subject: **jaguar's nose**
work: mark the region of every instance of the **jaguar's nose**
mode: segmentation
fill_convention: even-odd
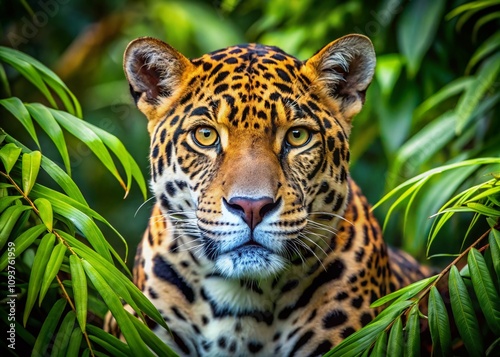
[[[278,205],[279,201],[275,201],[269,197],[252,198],[244,197],[232,197],[229,201],[223,200],[228,210],[234,214],[241,216],[252,230],[261,222],[265,215],[272,211]]]

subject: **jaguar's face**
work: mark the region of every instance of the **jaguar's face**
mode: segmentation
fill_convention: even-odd
[[[366,89],[373,75],[374,59],[373,49],[368,39],[360,36],[349,36],[333,42],[306,62],[301,62],[276,48],[254,45],[230,47],[190,61],[166,44],[152,39],[138,39],[130,45],[125,56],[125,69],[139,108],[148,116],[151,141],[152,187],[180,240],[179,249],[192,249],[209,260],[217,272],[229,278],[262,278],[278,273],[291,263],[302,263],[309,258],[318,259],[328,247],[336,221],[342,214],[346,204],[349,151],[347,140],[352,116],[360,110]]]

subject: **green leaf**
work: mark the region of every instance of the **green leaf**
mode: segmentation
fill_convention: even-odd
[[[39,333],[31,354],[32,357],[45,356],[50,343],[53,339],[56,328],[64,310],[66,306],[66,300],[61,298],[54,305],[51,309],[47,316]]]
[[[436,287],[432,286],[431,288],[428,305],[428,318],[430,331],[433,344],[433,356],[452,356],[450,327],[447,310],[444,303]]]
[[[46,230],[45,225],[41,224],[29,228],[15,239],[12,243],[9,243],[9,248],[15,247],[14,255],[12,255],[12,251],[9,249],[5,250],[5,251],[0,258],[0,271],[4,270],[8,263],[9,258],[19,257],[23,251],[33,244],[33,242]]]
[[[0,60],[3,60],[14,68],[18,71],[28,80],[37,87],[53,107],[57,108],[56,102],[39,73],[33,66],[31,63],[31,60],[26,61],[18,56],[19,51],[15,51],[18,53],[13,53],[14,50],[4,47],[0,47]]]
[[[114,336],[93,325],[88,325],[88,331],[91,335],[88,337],[92,338],[91,334],[96,337],[101,341],[105,341],[108,345],[112,346],[121,353],[126,355],[130,355],[130,349],[127,344],[126,344]],[[100,343],[96,341],[99,345]],[[105,346],[101,344],[104,348]]]
[[[75,321],[75,315],[73,311],[69,311],[66,315],[61,324],[58,332],[56,336],[52,347],[51,356],[56,357],[67,357],[67,351],[71,336],[74,329]]]
[[[88,295],[87,280],[80,258],[75,255],[71,254],[69,259],[70,263],[71,277],[73,291],[77,318],[82,332],[85,332],[86,328],[87,308]]]
[[[497,12],[493,12],[489,13],[482,17],[475,23],[472,36],[474,40],[475,41],[477,37],[477,34],[480,28],[489,22],[497,19],[500,18],[500,11],[495,11]]]
[[[62,129],[58,123],[54,118],[51,112],[48,108],[43,105],[36,103],[32,104],[26,104],[26,107],[31,115],[44,131],[45,131],[56,147],[62,158],[68,175],[71,175],[71,169],[69,156],[67,146]]]
[[[369,356],[378,356],[383,357],[387,356],[388,352],[387,343],[387,339],[388,339],[386,331],[382,331],[379,335],[376,341],[372,352]],[[391,354],[392,356],[392,352],[391,350]]]
[[[103,257],[109,261],[113,261],[109,249],[110,248],[109,244],[104,237],[103,234],[92,218],[69,204],[59,200],[53,199],[52,202],[53,212],[71,220],[78,229],[87,239],[95,250]]]
[[[106,219],[96,212],[90,208],[85,203],[85,205],[59,192],[43,186],[36,184],[32,191],[33,197],[44,198],[49,199],[56,204],[62,203],[64,205],[69,205],[85,214],[90,217],[98,220],[103,223],[111,229],[121,239],[124,244],[125,248],[125,256],[129,255],[128,254],[128,246],[126,241],[123,237]],[[112,253],[118,260],[123,267],[128,270],[122,260],[118,258],[117,254],[112,247],[108,243],[108,247]]]
[[[380,298],[371,304],[370,307],[373,308],[382,306],[391,301],[399,297],[398,301],[407,300],[412,298],[437,279],[438,275],[436,275],[421,280],[411,284],[405,287]]]
[[[42,239],[36,253],[30,275],[28,287],[28,292],[26,301],[26,305],[23,316],[23,325],[26,326],[26,323],[40,289],[42,282],[42,278],[48,261],[53,250],[55,235],[51,233],[47,233]]]
[[[155,334],[144,324],[139,320],[127,311],[127,314],[130,320],[134,325],[141,337],[146,343],[155,353],[157,356],[164,357],[176,357],[177,355]]]
[[[392,357],[402,357],[404,353],[404,342],[403,327],[401,317],[398,317],[395,321],[390,331],[387,349],[390,353]]]
[[[21,148],[17,147],[14,143],[9,143],[5,145],[0,149],[0,158],[5,168],[5,174],[9,174],[16,162],[21,152]]]
[[[497,285],[500,285],[500,231],[497,230],[493,228],[489,234],[489,242],[492,258],[493,265],[496,273],[499,284]]]
[[[0,66],[0,81],[3,88],[8,97],[12,96],[10,86],[8,80],[4,67],[1,63]]]
[[[499,217],[500,215],[500,211],[479,203],[472,202],[467,204],[467,207],[476,212],[480,213],[480,214],[492,217]]]
[[[128,194],[132,183],[131,177],[134,177],[139,186],[145,199],[147,196],[147,186],[141,171],[137,164],[130,154],[118,138],[99,128],[87,122],[83,122],[83,124],[96,133],[106,146],[110,148],[123,165],[127,178],[127,184],[125,198]]]
[[[15,97],[10,98],[0,99],[0,105],[4,106],[24,127],[35,142],[38,148],[40,148],[40,146],[32,120],[30,115],[28,111],[24,105],[21,100]]]
[[[430,110],[438,106],[439,104],[465,90],[469,86],[473,83],[474,79],[469,77],[461,77],[454,80],[443,87],[438,91],[428,98],[421,104],[417,108],[414,113],[414,118],[418,121]]]
[[[131,355],[129,351],[129,353],[124,353],[108,342],[90,334],[89,339],[102,347],[108,352],[110,353],[110,356],[116,357],[127,357]]]
[[[116,178],[125,190],[126,186],[118,171],[108,150],[96,133],[88,127],[87,123],[68,113],[51,109],[50,111],[59,124],[89,147],[92,151],[105,166]]]
[[[414,303],[409,301],[401,301],[395,303],[383,310],[380,314],[376,316],[374,320],[363,328],[352,334],[330,351],[323,356],[326,357],[352,357],[357,356],[370,347],[376,340],[379,334],[383,331],[400,315],[402,311],[406,309]]]
[[[40,218],[47,228],[48,231],[52,231],[53,227],[53,213],[52,206],[49,200],[45,198],[37,198],[34,202],[35,206],[37,207]]]
[[[83,335],[80,329],[76,328],[74,328],[71,334],[70,338],[66,352],[66,356],[69,357],[79,357],[80,355],[79,350],[80,352],[81,343]]]
[[[64,191],[68,196],[84,205],[89,206],[85,199],[83,195],[78,187],[68,174],[52,161],[46,157],[42,157],[42,168]]]
[[[59,271],[61,265],[65,255],[67,249],[64,243],[60,242],[53,250],[47,264],[43,278],[39,296],[39,306],[40,306],[50,285]]]
[[[32,209],[31,206],[19,205],[13,205],[4,210],[0,216],[0,249],[2,249],[9,237],[15,225],[22,214],[25,211]]]
[[[76,98],[66,85],[55,73],[40,62],[22,52],[6,47],[0,47],[0,54],[3,55],[8,54],[13,62],[18,60],[29,63],[37,70],[43,79],[56,93],[61,96],[60,92],[65,91],[67,95],[71,99],[72,103],[66,104],[67,100],[64,96],[60,98],[66,106],[66,109],[71,113],[79,117],[82,116],[80,104]]]
[[[420,356],[420,331],[419,314],[420,314],[419,310],[418,305],[414,305],[410,313],[406,327],[406,338],[407,342],[406,345],[405,356],[410,357],[416,357]]]
[[[445,2],[444,0],[420,0],[410,2],[405,6],[404,11],[399,19],[397,35],[398,44],[402,54],[406,57],[408,65],[408,74],[410,78],[413,78],[419,69],[421,61],[433,42],[437,30],[442,18]]]
[[[495,334],[500,336],[500,298],[495,287],[493,280],[490,275],[485,259],[477,249],[472,248],[468,255],[468,263],[473,287],[487,323],[490,328]]]
[[[455,129],[456,134],[460,134],[469,122],[470,118],[473,116],[474,112],[486,93],[494,83],[500,71],[500,52],[484,61],[477,73],[473,84],[467,88],[463,95],[460,98],[455,111],[457,115],[457,119]]]
[[[420,165],[424,164],[435,154],[445,146],[455,136],[454,132],[448,129],[453,126],[456,121],[456,115],[449,110],[432,121],[419,131],[402,145],[396,153],[396,156],[391,167],[391,173],[392,177],[400,177],[402,173],[406,177],[416,172]]]
[[[23,154],[22,165],[22,173],[23,191],[26,196],[28,196],[35,182],[38,175],[38,171],[40,170],[40,165],[42,158],[42,153],[39,151],[34,151],[29,153]]]
[[[467,66],[466,73],[470,72],[471,68],[473,67],[486,56],[497,49],[500,45],[500,32],[496,32],[480,45],[470,60]],[[496,16],[500,17],[500,12],[496,12]]]
[[[0,197],[0,213],[1,213],[8,207],[12,205],[12,203],[13,203],[20,198],[22,198],[22,196],[2,196],[4,197]]]
[[[118,284],[117,288],[120,292],[119,295],[137,311],[135,312],[143,311],[156,322],[168,330],[168,328],[164,320],[161,315],[154,306],[149,299],[145,297],[139,289],[118,270],[115,266],[101,258],[98,254],[87,247],[73,237],[61,231],[56,231],[60,234],[74,247],[73,250],[78,254],[88,260],[100,270],[110,274],[108,281]],[[121,285],[125,287],[129,292],[123,291]]]
[[[470,356],[483,356],[484,352],[480,332],[479,326],[472,304],[469,294],[456,266],[452,266],[449,277],[449,287],[452,311],[455,318],[457,328],[468,352]]]
[[[133,324],[130,320],[126,311],[122,305],[119,298],[105,280],[99,273],[87,260],[83,259],[82,262],[83,267],[87,275],[94,285],[106,304],[110,309],[118,324],[122,333],[128,344],[133,354],[137,356],[153,356],[153,355],[146,346],[140,336]]]

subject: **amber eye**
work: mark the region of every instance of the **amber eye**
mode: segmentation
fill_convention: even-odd
[[[294,147],[299,147],[305,145],[309,140],[311,136],[311,134],[306,128],[300,127],[296,127],[298,128],[293,128],[288,131],[286,136],[286,140],[288,144]]]
[[[202,126],[194,130],[194,138],[197,144],[203,147],[211,146],[217,143],[218,139],[218,135],[217,131],[213,128],[206,126]]]

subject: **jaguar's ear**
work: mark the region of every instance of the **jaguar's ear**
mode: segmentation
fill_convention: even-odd
[[[340,101],[338,107],[348,121],[361,110],[365,97],[365,93],[373,77],[376,61],[374,49],[370,40],[366,37],[362,35],[348,35],[332,42],[323,48],[306,62],[306,66],[314,71],[320,88],[324,89],[327,95]]]
[[[150,119],[154,119],[154,115],[158,108],[162,103],[175,95],[181,87],[182,79],[192,64],[188,59],[168,44],[156,39],[147,37],[143,37],[135,40],[130,43],[127,48],[124,55],[124,70],[129,83],[131,93],[139,109]]]

